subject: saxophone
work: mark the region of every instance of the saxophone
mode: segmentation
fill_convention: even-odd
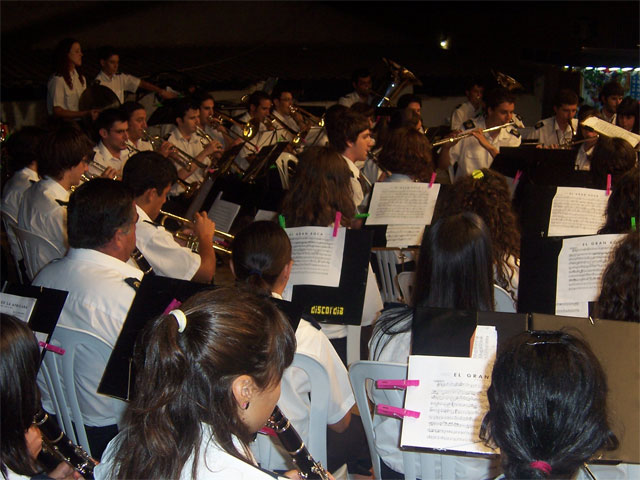
[[[330,478],[328,473],[320,463],[314,460],[297,432],[280,410],[277,405],[266,423],[267,427],[273,429],[282,444],[292,458],[294,463],[300,471],[300,476],[305,479],[312,479],[329,480]]]
[[[74,444],[59,427],[57,423],[50,417],[48,413],[41,408],[34,417],[34,423],[40,430],[42,434],[42,454],[54,457],[57,462],[63,461],[68,463],[83,476],[85,480],[93,480],[93,470],[97,462],[80,446]]]

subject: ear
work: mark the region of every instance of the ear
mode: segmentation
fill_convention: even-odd
[[[101,59],[99,61],[102,68],[104,69],[106,63],[105,60]]]
[[[255,381],[248,375],[244,374],[239,376],[234,379],[231,386],[233,394],[238,406],[242,406],[248,402],[250,402],[256,389]]]
[[[147,203],[154,200],[158,198],[158,194],[155,188],[152,187],[148,189],[143,193],[143,199],[145,203]]]
[[[229,267],[235,279],[236,276],[233,261],[231,258],[229,261]]]
[[[347,139],[346,144],[348,148],[352,148],[354,146],[354,142],[348,140]]]
[[[292,258],[285,266],[283,269],[283,271],[284,279],[286,279],[288,281],[294,261]]]
[[[108,130],[104,128],[100,128],[98,132],[101,138],[103,139],[107,137],[108,135]]]
[[[558,108],[557,106],[553,106],[554,115],[555,114],[559,113],[558,112]]]

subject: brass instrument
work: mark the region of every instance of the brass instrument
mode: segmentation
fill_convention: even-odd
[[[501,72],[494,72],[492,69],[492,74],[493,74],[498,84],[504,88],[510,91],[519,90],[523,90],[524,88],[520,83],[513,78]]]
[[[195,193],[200,186],[199,182],[195,182],[189,183],[178,177],[177,181],[185,190],[184,195],[189,197]],[[126,142],[127,149],[131,155],[132,154],[140,153],[141,151],[132,145]],[[151,147],[154,147],[153,142]]]
[[[187,227],[191,227],[195,224],[192,221],[174,214],[160,210],[158,223],[163,226],[167,219],[172,219]],[[180,232],[174,233],[174,237],[186,241],[187,247],[188,247],[197,252],[199,244],[197,237],[195,235],[191,235]],[[226,254],[231,255],[231,250],[213,241],[213,249]],[[213,235],[229,240],[233,240],[234,236],[228,233],[216,230],[215,230]]]
[[[173,158],[181,167],[190,170],[193,164],[194,164],[201,168],[206,169],[210,166],[202,162],[201,162],[176,146],[172,145],[171,152],[175,154]],[[143,139],[151,143],[154,150],[159,149],[161,145],[164,141],[161,137],[152,135],[146,130],[142,130]]]
[[[242,130],[242,137],[247,141],[252,138],[256,135],[257,131],[254,127],[250,122],[243,124],[232,117],[215,110],[214,109],[214,113],[208,117],[210,124],[219,123],[221,124],[223,121],[227,121],[238,127]]]
[[[461,139],[471,136],[475,129],[473,130],[469,130],[462,133],[453,137],[445,138],[441,140],[437,141],[432,144],[432,147],[435,147],[449,143],[454,143]],[[496,126],[483,129],[481,132],[482,134],[508,127],[512,126],[516,123],[512,120],[511,121],[501,125]]]
[[[410,84],[422,85],[421,81],[410,71],[393,61],[386,58],[382,59],[391,71],[392,76],[392,80],[390,84],[387,88],[380,101],[378,102],[377,107],[386,107],[391,106],[394,97],[405,87]]]
[[[277,124],[286,130],[294,136],[290,142],[294,145],[299,145],[303,140],[303,136],[304,136],[302,131],[297,131],[292,128],[276,116],[268,113],[264,121],[267,126],[277,130],[278,128]]]
[[[289,108],[291,113],[300,113],[316,126],[320,127],[324,127],[325,122],[324,121],[324,117],[319,117],[315,116],[298,105],[293,103]]]
[[[85,182],[101,176],[109,167],[98,162],[94,160],[90,163],[98,169],[100,173],[99,174],[83,173],[80,178]],[[116,175],[111,179],[116,180],[122,180],[121,176]]]
[[[595,137],[585,138],[584,139],[572,141],[567,143],[558,145],[557,149],[570,149],[577,145],[599,138],[599,134]],[[550,147],[541,147],[544,148],[552,148]]]

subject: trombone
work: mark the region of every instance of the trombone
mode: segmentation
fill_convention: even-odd
[[[461,139],[471,136],[476,129],[463,132],[458,135],[440,140],[433,143],[431,147],[435,147],[449,143],[454,143]],[[482,134],[508,127],[512,126],[516,123],[512,120],[511,121],[501,125],[487,128],[480,130]]]
[[[297,131],[295,130],[281,120],[276,116],[270,113],[265,117],[264,122],[268,127],[270,126],[275,130],[277,130],[279,125],[294,136],[290,142],[294,145],[298,145],[303,139],[303,130]]]
[[[299,113],[301,114],[314,124],[319,127],[324,127],[325,122],[324,121],[324,117],[319,117],[315,116],[303,108],[296,104],[292,104],[289,108],[291,113]]]
[[[242,123],[238,121],[232,117],[215,110],[214,109],[214,113],[208,117],[208,121],[213,127],[215,123],[223,124],[223,121],[227,121],[240,128],[242,132],[242,136],[246,142],[255,147],[249,140],[255,136],[257,132],[251,122]],[[232,133],[237,134],[231,130]]]
[[[192,166],[194,164],[201,168],[206,169],[210,166],[202,162],[201,162],[176,146],[172,145],[171,152],[175,154],[174,160],[182,167],[189,170]],[[152,135],[146,130],[142,130],[143,139],[151,143],[154,150],[158,149],[164,140],[161,137]]]
[[[184,226],[189,227],[194,225],[193,222],[183,217],[167,212],[160,210],[158,219],[159,219],[158,223],[163,226],[168,218],[176,221]],[[194,251],[198,252],[199,242],[196,236],[179,232],[175,232],[173,237],[186,241],[186,245]],[[213,249],[226,254],[231,255],[232,251],[220,244],[213,241]],[[213,235],[229,240],[234,240],[234,236],[231,234],[217,230],[215,230]]]

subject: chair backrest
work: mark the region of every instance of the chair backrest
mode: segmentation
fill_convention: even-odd
[[[516,313],[516,306],[513,299],[507,291],[498,285],[494,284],[494,293],[495,311],[498,312],[512,313]]]
[[[29,280],[33,280],[39,270],[52,260],[63,257],[65,252],[58,250],[60,249],[49,240],[35,233],[31,232],[19,227],[15,227],[16,234],[23,253],[26,270]]]
[[[43,374],[61,427],[73,442],[82,446],[90,456],[91,453],[78,401],[74,371],[77,348],[84,345],[97,355],[105,359],[105,364],[111,354],[112,348],[103,340],[89,332],[56,326],[51,343],[65,349],[64,355],[59,355],[49,351],[44,355],[43,368]],[[75,424],[75,433],[72,423]]]
[[[289,190],[290,180],[297,165],[298,159],[293,155],[287,152],[283,152],[276,160],[275,164],[276,164],[281,181],[283,190]]]
[[[406,379],[407,373],[407,365],[403,364],[371,361],[360,361],[350,365],[349,374],[356,401],[362,420],[372,461],[375,478],[382,478],[380,466],[381,460],[376,448],[376,441],[372,415],[370,411],[367,393],[367,380],[371,380],[374,389],[376,380],[385,379]],[[428,479],[442,478],[444,479],[455,478],[455,457],[451,456],[432,453],[422,453],[407,451],[402,451],[405,480],[413,480],[417,478]],[[402,408],[404,404],[404,391],[398,390],[381,390],[384,396],[387,405]],[[439,476],[436,471],[436,462],[442,466]],[[401,427],[401,421],[397,419],[398,431]],[[420,471],[416,471],[416,465],[419,461]]]
[[[328,375],[324,366],[313,358],[301,353],[295,353],[291,367],[297,367],[305,371],[309,378],[311,383],[309,430],[309,437],[306,445],[312,457],[326,468],[327,464],[327,452],[326,435],[330,387]],[[258,434],[257,439],[260,461],[261,465],[268,465],[274,448],[270,438],[266,435]]]
[[[24,283],[26,281],[22,277],[22,270],[19,261],[23,259],[24,256],[20,245],[18,241],[16,230],[18,226],[17,220],[14,218],[7,212],[3,210],[1,213],[3,223],[9,241],[11,253],[15,264],[17,273],[20,283]]]
[[[403,303],[410,304],[413,293],[415,282],[415,271],[406,271],[398,273],[397,280],[402,298],[403,298]]]
[[[381,294],[383,302],[387,303],[392,302],[398,302],[400,295],[400,291],[396,283],[397,271],[397,258],[395,250],[375,250],[374,252],[377,261]]]

